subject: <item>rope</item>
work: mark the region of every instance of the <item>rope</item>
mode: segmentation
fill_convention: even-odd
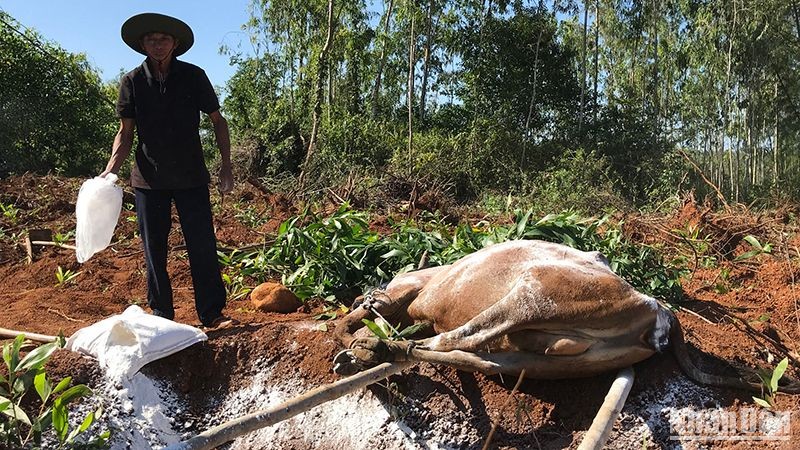
[[[385,323],[390,329],[395,336],[398,336],[400,333],[392,326],[390,322],[385,319],[378,311],[373,303],[378,302],[375,298],[375,293],[377,292],[387,298],[389,298],[387,294],[381,290],[375,289],[366,293],[364,297],[363,307],[372,313]]]

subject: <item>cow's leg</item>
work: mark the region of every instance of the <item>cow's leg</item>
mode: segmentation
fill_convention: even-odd
[[[471,352],[456,350],[445,352],[426,350],[409,346],[409,341],[399,342],[387,342],[374,339],[378,344],[370,349],[360,347],[341,352],[334,361],[334,372],[341,375],[350,375],[383,362],[412,361],[446,365],[461,370],[472,372],[476,371],[488,374],[502,373],[515,375],[525,370],[527,378],[542,379],[552,379],[584,377],[626,367],[652,356],[653,351],[637,346],[614,346],[597,349],[592,348],[583,353],[574,355],[551,355],[520,351],[494,353],[482,352]]]
[[[543,323],[554,316],[555,304],[540,293],[540,285],[531,272],[521,277],[507,295],[463,325],[452,330],[430,338],[417,341],[386,342],[373,337],[352,339],[349,344],[350,350],[348,355],[357,360],[361,360],[366,367],[385,361],[401,360],[411,354],[413,350],[428,351],[431,355],[459,350],[463,353],[485,349],[494,340],[526,328],[535,328],[536,323]],[[588,346],[584,343],[569,346],[565,351],[563,340],[558,340],[560,354],[574,354],[584,352]],[[477,364],[476,370],[487,371],[483,364]]]
[[[345,346],[349,346],[353,340],[352,334],[359,328],[363,327],[362,319],[368,318],[373,315],[373,310],[385,317],[390,317],[405,312],[406,308],[417,296],[431,278],[450,266],[440,266],[420,270],[403,274],[393,279],[385,289],[376,289],[369,295],[359,297],[355,302],[360,304],[336,324],[336,334]]]
[[[551,316],[554,305],[540,294],[539,282],[532,276],[522,276],[507,295],[463,325],[430,338],[417,341],[396,342],[391,345],[391,352],[404,351],[408,345],[422,349],[443,352],[454,350],[472,351],[480,349],[493,340],[520,328],[522,324],[530,324],[534,321],[545,320]],[[377,355],[384,355],[386,344],[382,344],[378,339],[371,337],[353,339],[348,347],[366,349]]]

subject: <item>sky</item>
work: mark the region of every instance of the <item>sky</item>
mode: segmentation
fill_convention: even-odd
[[[0,9],[9,14],[25,27],[34,29],[47,40],[56,43],[70,53],[84,53],[92,66],[99,71],[104,81],[115,79],[121,71],[126,72],[141,64],[144,57],[128,47],[120,38],[120,27],[127,18],[142,12],[155,12],[174,16],[184,21],[193,29],[195,40],[193,47],[178,59],[195,64],[204,69],[214,86],[223,86],[235,72],[235,67],[230,67],[228,56],[219,54],[220,45],[226,45],[233,48],[241,47],[246,52],[250,45],[240,27],[249,19],[248,6],[251,0],[224,0],[220,1],[192,0],[14,0],[0,0]]]

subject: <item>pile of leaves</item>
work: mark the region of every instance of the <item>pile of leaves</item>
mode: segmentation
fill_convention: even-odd
[[[518,211],[509,225],[492,225],[487,223],[448,225],[442,218],[431,215],[421,220],[390,221],[392,232],[383,237],[369,229],[368,214],[354,211],[345,205],[328,217],[321,217],[308,210],[282,223],[275,241],[270,247],[253,252],[229,255],[221,254],[220,259],[230,280],[249,277],[261,280],[276,275],[303,300],[314,297],[335,301],[337,294],[379,285],[399,274],[416,268],[423,255],[431,265],[449,264],[466,255],[493,244],[515,239],[536,239],[559,243],[585,251],[599,251],[608,258],[611,268],[640,291],[668,301],[677,301],[681,296],[680,279],[685,270],[677,263],[664,261],[654,246],[633,244],[624,237],[619,224],[612,224],[609,217],[587,218],[568,212],[547,215],[538,220],[532,220],[532,211]]]

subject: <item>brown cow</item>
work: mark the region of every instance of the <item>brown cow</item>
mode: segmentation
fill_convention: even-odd
[[[527,377],[549,379],[582,377],[629,366],[669,347],[673,349],[681,368],[696,381],[706,384],[758,390],[761,385],[734,378],[714,376],[699,371],[688,358],[680,325],[673,313],[652,298],[639,292],[612,271],[605,257],[597,252],[584,252],[563,245],[525,239],[493,245],[465,257],[450,265],[425,269],[396,276],[383,291],[375,291],[337,325],[337,331],[350,350],[336,356],[334,371],[347,375],[384,361],[415,360],[440,363],[471,371],[517,374],[524,369]],[[353,338],[352,334],[374,310],[392,322],[428,324],[436,335],[416,341],[384,341],[371,337]],[[785,392],[800,392],[796,386],[780,389]]]

